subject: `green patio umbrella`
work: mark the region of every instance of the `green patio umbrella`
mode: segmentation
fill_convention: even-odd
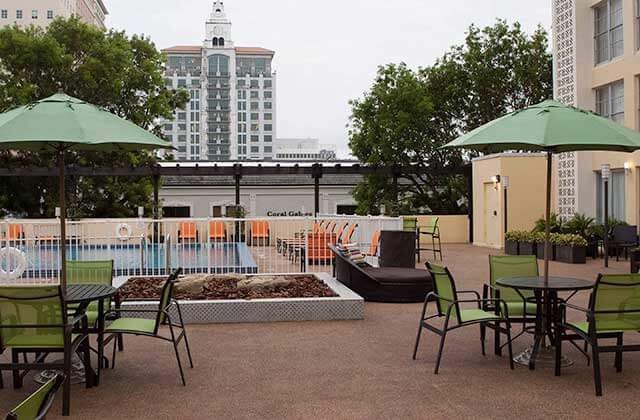
[[[60,235],[60,251],[61,265],[60,280],[63,290],[66,286],[66,236],[65,167],[64,160],[66,151],[71,150],[102,151],[133,151],[145,149],[171,148],[170,144],[142,128],[107,111],[96,106],[64,94],[56,94],[48,98],[0,114],[0,149],[35,151],[53,151],[57,156],[59,171],[60,217],[61,228]]]
[[[640,149],[640,133],[632,130],[592,112],[565,105],[556,101],[549,100],[508,114],[484,125],[460,137],[443,147],[460,148],[490,153],[514,150],[543,151],[547,154],[546,210],[546,221],[544,267],[544,278],[548,282],[549,272],[549,225],[551,201],[551,184],[552,154],[573,151],[612,151],[631,152]]]

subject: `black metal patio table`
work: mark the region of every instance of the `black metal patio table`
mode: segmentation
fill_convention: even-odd
[[[99,385],[101,367],[104,356],[104,337],[105,321],[104,300],[113,297],[119,290],[115,287],[103,284],[91,284],[75,284],[67,285],[66,289],[65,300],[66,304],[78,304],[75,310],[76,314],[80,314],[86,310],[90,303],[98,301],[98,312],[97,325],[93,328],[90,327],[90,331],[97,334],[97,347],[98,360],[97,369],[94,376],[95,380],[95,385]],[[35,377],[37,382],[45,382],[57,372],[44,371]],[[74,370],[78,370],[79,374],[74,376],[79,378],[79,382],[83,380],[84,374],[80,373],[84,368],[83,363],[78,359],[74,364]]]
[[[565,277],[549,277],[547,282],[543,277],[523,277],[503,278],[496,280],[496,284],[518,290],[533,290],[536,307],[536,320],[534,332],[534,342],[531,350],[521,355],[514,357],[514,361],[521,363],[527,363],[530,369],[535,369],[536,362],[544,348],[545,340],[548,336],[551,344],[555,342],[554,336],[560,315],[558,307],[560,300],[558,296],[558,292],[574,292],[567,298],[570,298],[579,291],[593,288],[595,282],[587,280]]]

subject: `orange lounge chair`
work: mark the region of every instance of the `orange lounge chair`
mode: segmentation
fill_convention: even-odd
[[[9,224],[8,231],[8,240],[11,241],[18,241],[24,238],[24,233],[22,225],[18,224]],[[7,240],[7,232],[3,232],[3,239]]]
[[[342,238],[338,237],[338,242],[341,243],[350,243],[352,239],[354,233],[358,226],[358,224],[353,224],[349,225],[349,228]]]
[[[250,221],[250,237],[251,241],[250,244],[260,244],[260,242],[268,246],[269,245],[270,233],[269,225],[267,221]]]
[[[381,231],[380,232],[379,230],[374,232],[372,236],[371,241],[370,247],[368,255],[371,256],[376,256],[376,255],[378,251],[380,237]]]
[[[227,236],[225,223],[221,221],[211,221],[209,224],[209,240],[211,241],[222,242],[226,241]]]
[[[340,242],[343,234],[348,224],[348,222],[342,222],[338,227],[337,232],[336,230],[337,241]]]
[[[198,235],[196,224],[195,222],[180,222],[180,228],[178,232],[178,242],[189,241],[197,241]]]

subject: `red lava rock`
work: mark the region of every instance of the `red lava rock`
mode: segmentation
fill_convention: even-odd
[[[312,275],[287,275],[286,278],[292,280],[291,284],[270,290],[261,291],[251,290],[240,290],[236,288],[237,278],[220,276],[207,282],[202,293],[175,293],[175,298],[179,300],[209,300],[242,299],[291,298],[324,297],[333,297],[337,296],[329,287]],[[119,293],[122,299],[150,298],[159,299],[162,285],[166,279],[155,277],[136,277],[131,279],[120,288]]]

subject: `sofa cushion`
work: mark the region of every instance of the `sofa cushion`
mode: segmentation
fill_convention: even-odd
[[[421,283],[431,283],[432,281],[429,273],[425,270],[397,267],[384,267],[378,268],[370,267],[366,267],[361,269],[372,279],[381,284],[408,283],[418,284]]]

